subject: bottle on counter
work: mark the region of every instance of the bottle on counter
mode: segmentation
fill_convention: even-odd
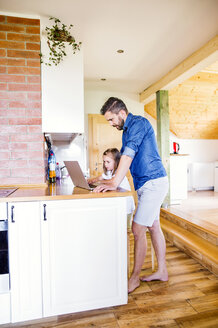
[[[55,155],[52,149],[51,149],[49,153],[48,163],[49,173],[49,183],[55,183],[56,181],[56,160]]]
[[[59,163],[57,161],[56,166],[56,179],[61,179],[61,172]]]

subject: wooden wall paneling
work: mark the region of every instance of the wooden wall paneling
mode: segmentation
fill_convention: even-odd
[[[198,73],[169,91],[169,102],[170,124],[170,129],[178,138],[193,139],[218,139],[218,74],[215,74],[215,70],[218,64],[214,64],[203,71]],[[155,118],[156,118],[156,102],[155,100],[145,105],[145,111]],[[213,69],[212,74],[208,69]]]
[[[217,59],[216,53],[218,49],[218,35],[217,35],[203,46],[188,57],[159,80],[144,90],[140,95],[140,101],[143,102],[150,96],[159,90],[166,88],[167,85],[178,79],[181,79],[181,76],[187,74],[201,63],[208,59],[211,55],[215,55],[214,58],[216,57]]]

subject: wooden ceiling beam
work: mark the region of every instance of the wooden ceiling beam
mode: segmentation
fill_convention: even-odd
[[[217,35],[202,47],[198,50],[188,57],[159,80],[150,86],[140,93],[140,102],[147,103],[155,98],[155,93],[159,90],[163,89],[168,90],[187,79],[207,66],[214,62],[218,59],[218,35]]]

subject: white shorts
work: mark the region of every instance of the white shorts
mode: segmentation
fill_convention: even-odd
[[[141,188],[137,190],[138,200],[138,204],[136,212],[133,221],[138,224],[148,227],[152,226],[155,220],[159,220],[160,212],[160,208],[166,195],[168,191],[169,185],[167,176],[147,181]]]

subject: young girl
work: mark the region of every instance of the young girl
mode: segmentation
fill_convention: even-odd
[[[121,155],[117,148],[110,148],[103,152],[103,174],[95,178],[88,179],[88,183],[93,183],[101,181],[110,179],[115,176],[117,168],[118,167]],[[135,205],[134,200],[132,196],[128,196],[127,199],[127,215],[128,219],[127,221],[128,229],[131,228],[132,215],[134,211],[135,207]],[[131,189],[130,185],[126,176],[125,176],[121,183],[120,182],[119,188],[122,188],[126,190],[130,191]]]

